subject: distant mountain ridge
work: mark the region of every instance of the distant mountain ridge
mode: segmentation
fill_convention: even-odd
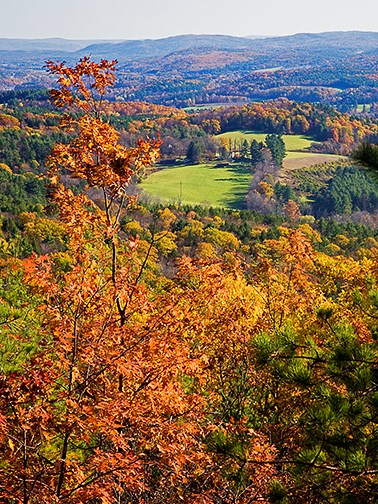
[[[265,45],[270,46],[276,44],[280,45],[284,42],[285,45],[290,46],[311,47],[317,45],[332,47],[340,47],[358,49],[371,49],[378,46],[378,32],[348,31],[336,31],[334,32],[310,33],[298,33],[293,35],[277,37],[270,37],[267,39],[263,39],[267,41]],[[257,41],[260,43],[261,39]]]
[[[284,47],[288,49],[307,49],[332,48],[346,50],[374,51],[378,49],[378,32],[347,31],[348,32],[299,33],[294,35],[274,37],[238,37],[226,35],[181,35],[158,39],[130,40],[71,40],[60,38],[38,39],[10,39],[0,38],[0,52],[9,51],[20,52],[19,56],[22,57],[22,53],[44,52],[48,58],[50,52],[67,53],[68,59],[81,57],[90,54],[96,58],[118,59],[120,61],[134,61],[143,59],[163,57],[178,51],[203,48],[226,50],[268,50],[275,50],[279,47]]]
[[[63,61],[72,66],[83,56],[90,56],[96,61],[101,59],[118,60],[117,84],[110,92],[113,99],[145,101],[182,107],[200,103],[236,103],[279,98],[332,104],[344,111],[355,110],[358,104],[378,104],[378,32],[350,32],[300,33],[288,36],[260,38],[236,37],[225,35],[181,35],[154,40],[98,41],[71,41],[62,39],[22,40],[0,39],[0,91],[50,87],[54,81],[46,72],[44,66],[47,59]]]
[[[0,38],[0,51],[28,51],[26,52],[35,51],[63,51],[72,52],[77,51],[87,46],[92,43],[98,43],[101,41],[95,40],[74,40],[55,37],[57,38],[30,39],[12,38]],[[102,40],[101,43],[115,42],[121,42],[117,41]]]
[[[92,44],[78,51],[79,54],[92,54],[93,56],[106,57],[110,56],[122,60],[136,60],[154,57],[162,57],[177,51],[203,47],[221,49],[245,49],[253,47],[253,39],[249,39],[244,37],[236,37],[224,35],[180,35],[171,37],[159,39],[129,40],[119,43]]]
[[[175,52],[188,49],[196,49],[205,47],[210,49],[243,50],[274,50],[279,47],[303,49],[324,47],[367,51],[378,48],[378,32],[353,32],[302,33],[288,36],[259,38],[237,37],[222,35],[182,35],[160,39],[132,40],[119,43],[97,43],[78,50],[78,54],[91,54],[98,57],[116,58],[122,61],[130,61],[153,57],[162,57]]]

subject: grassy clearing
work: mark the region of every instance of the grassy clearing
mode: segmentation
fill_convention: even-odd
[[[314,141],[313,139],[307,136],[301,135],[282,135],[287,151],[295,151],[307,149]],[[230,138],[232,141],[237,140],[242,140],[246,139],[249,142],[254,139],[260,142],[265,142],[266,133],[258,133],[250,131],[244,130],[237,130],[239,131],[228,132],[217,135],[216,138]]]
[[[364,111],[364,106],[365,108],[365,112],[369,112],[371,107],[371,104],[358,104],[357,107],[356,112],[361,113]]]
[[[210,110],[218,108],[226,107],[237,106],[245,105],[245,102],[226,102],[222,103],[208,103],[200,104],[200,103],[196,105],[185,107],[181,110],[183,110],[190,113],[193,112],[197,112],[203,110]]]
[[[239,166],[216,167],[212,164],[201,164],[170,167],[166,167],[149,175],[141,184],[142,190],[158,201],[164,203],[178,203],[209,206],[236,209],[243,209],[252,177],[248,170]],[[344,160],[342,156],[322,154],[297,152],[289,152],[288,157],[284,159],[283,168],[278,175],[281,182],[290,183],[291,177],[291,171],[333,161]]]
[[[207,164],[176,166],[165,167],[151,174],[141,185],[144,192],[150,195],[158,201],[166,203],[180,203],[194,205],[201,205],[237,209],[243,208],[245,200],[252,178],[247,167],[243,168],[236,165],[232,165],[224,167],[215,167],[214,163]],[[341,156],[324,154],[311,153],[305,150],[314,142],[311,138],[301,135],[283,135],[287,151],[287,155],[283,162],[283,167],[278,175],[281,180],[290,180],[290,171],[295,169],[310,167],[314,165],[346,159]],[[235,131],[218,135],[218,137],[230,138],[232,141],[246,139],[250,142],[253,138],[260,142],[265,140],[266,134],[247,131]]]
[[[183,110],[190,113],[193,112],[197,112],[203,110],[210,110],[218,108],[220,108],[226,105],[227,104],[213,104],[209,103],[211,104],[201,104],[185,107],[184,106]]]
[[[252,73],[272,73],[274,72],[282,69],[282,66],[278,66],[280,67],[274,67],[258,69],[253,71]]]
[[[159,198],[162,202],[173,203],[181,202],[185,204],[201,204],[209,206],[238,209],[243,207],[245,197],[251,182],[251,174],[241,168],[236,166],[222,167],[218,168],[211,164],[202,164],[198,165],[188,165],[176,167],[168,167],[153,173],[141,184],[143,191]]]

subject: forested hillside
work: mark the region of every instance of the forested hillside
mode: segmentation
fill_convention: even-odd
[[[56,81],[49,100],[41,91],[13,91],[0,95],[0,175],[2,223],[0,244],[0,500],[6,504],[95,503],[205,504],[294,503],[375,503],[378,490],[377,382],[378,290],[378,184],[368,169],[362,167],[359,160],[372,162],[378,126],[374,118],[344,114],[324,105],[281,100],[201,111],[185,111],[162,105],[107,100],[107,90],[115,85],[115,62],[81,59],[76,65],[48,61],[49,79]],[[241,172],[251,181],[240,206],[187,205],[182,191],[178,200],[154,199],[140,187],[154,176],[185,168],[193,172],[203,164],[221,180],[229,169],[234,180]],[[312,164],[312,154],[345,156],[334,161]],[[284,163],[290,159],[308,159],[296,167]],[[348,157],[362,143],[356,156]]]
[[[72,64],[81,56],[91,54],[96,58],[117,59],[119,72],[116,85],[109,94],[113,99],[145,101],[173,106],[184,107],[200,104],[237,104],[285,97],[291,100],[330,104],[344,112],[349,111],[376,114],[376,105],[378,98],[376,77],[378,36],[376,32],[353,32],[306,33],[282,37],[250,38],[219,35],[183,35],[154,40],[99,41],[95,43],[54,39],[45,41],[0,40],[0,90],[52,87],[53,80],[47,77],[43,67],[47,59],[65,60]]]

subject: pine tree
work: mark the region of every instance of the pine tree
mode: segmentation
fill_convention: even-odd
[[[254,167],[259,163],[263,161],[264,158],[262,150],[264,146],[262,142],[257,142],[257,140],[253,139],[250,146],[250,153],[252,165]]]
[[[270,134],[266,136],[265,143],[271,153],[272,157],[274,161],[278,166],[282,166],[283,159],[286,155],[285,143],[282,138],[282,135],[274,134]]]
[[[201,151],[197,142],[193,141],[191,141],[188,148],[187,152],[187,156],[186,156],[188,160],[191,164],[198,164],[201,160]]]

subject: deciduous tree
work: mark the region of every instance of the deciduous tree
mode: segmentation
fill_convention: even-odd
[[[21,369],[15,368],[1,377],[1,411],[0,422],[2,454],[0,493],[5,502],[36,503],[67,502],[143,502],[151,495],[158,502],[176,502],[184,492],[189,472],[193,481],[201,475],[207,456],[201,447],[199,414],[204,410],[202,397],[184,388],[183,376],[189,380],[199,364],[191,352],[173,312],[180,299],[169,285],[162,283],[159,290],[151,293],[143,282],[150,247],[141,256],[136,239],[121,241],[118,235],[120,215],[129,203],[125,189],[135,171],[156,160],[158,142],[142,141],[135,148],[127,149],[119,145],[117,132],[103,119],[100,105],[107,87],[113,83],[114,62],[93,63],[85,57],[73,68],[58,63],[48,62],[49,71],[58,77],[58,88],[51,93],[55,103],[68,111],[62,125],[74,134],[70,143],[56,145],[50,158],[50,193],[67,235],[67,250],[50,256],[32,256],[24,261],[24,282],[36,298],[42,317],[39,346]],[[62,169],[74,177],[86,179],[89,187],[103,191],[104,211],[83,194],[75,195],[60,182]]]

